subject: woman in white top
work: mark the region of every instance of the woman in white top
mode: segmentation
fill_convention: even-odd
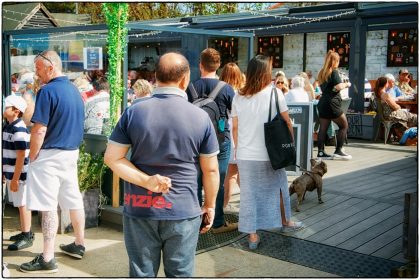
[[[256,230],[269,229],[281,227],[280,218],[280,193],[282,193],[286,216],[287,220],[291,217],[290,200],[287,178],[285,169],[273,170],[270,163],[264,139],[264,123],[267,122],[271,92],[273,88],[271,84],[271,62],[268,56],[258,55],[248,63],[246,78],[246,84],[234,98],[232,105],[233,137],[235,144],[235,150],[241,185],[241,193],[239,219],[239,231],[249,233],[249,249],[257,249],[260,240]],[[281,115],[292,133],[292,126],[283,94],[277,90]],[[271,102],[272,111],[276,113],[275,103]],[[294,223],[289,225],[296,226]]]
[[[294,102],[309,102],[309,97],[307,93],[304,88],[305,82],[304,78],[300,76],[297,75],[292,78],[291,85],[291,89],[287,95],[286,94],[285,99],[287,104]]]

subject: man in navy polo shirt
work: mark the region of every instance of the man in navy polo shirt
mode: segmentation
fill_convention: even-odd
[[[215,203],[219,180],[217,156],[219,148],[214,128],[207,113],[188,102],[185,91],[190,80],[190,71],[188,62],[181,54],[167,53],[160,58],[156,70],[157,87],[150,98],[145,98],[128,108],[121,117],[110,137],[105,156],[105,163],[119,176],[125,181],[124,194],[124,238],[129,260],[130,277],[156,277],[159,269],[162,254],[165,273],[167,277],[192,277],[194,268],[194,260],[199,231],[203,233],[209,230],[213,222]],[[197,177],[201,167],[203,175],[205,198],[204,204],[201,210],[197,198]],[[201,213],[208,213],[208,224],[200,231]],[[132,153],[129,160],[125,157],[131,147]],[[195,119],[194,125],[190,122]]]
[[[44,85],[38,92],[34,113],[31,120],[34,125],[31,131],[30,151],[29,156],[30,161],[27,180],[28,192],[28,209],[42,211],[43,253],[39,255],[32,261],[21,265],[20,270],[29,273],[37,273],[41,272],[50,273],[59,271],[54,257],[55,239],[58,227],[57,205],[59,202],[61,209],[70,209],[70,216],[75,235],[75,242],[68,245],[60,245],[60,249],[65,253],[80,260],[85,253],[84,240],[84,224],[85,220],[83,200],[78,186],[77,163],[79,152],[78,148],[83,139],[84,105],[78,90],[62,73],[62,62],[56,51],[44,51],[34,58],[36,74]]]

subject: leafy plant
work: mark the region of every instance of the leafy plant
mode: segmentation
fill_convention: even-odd
[[[108,54],[109,60],[108,75],[108,79],[110,86],[110,127],[113,128],[117,122],[119,117],[122,99],[124,91],[122,72],[122,64],[127,38],[128,31],[126,27],[128,16],[128,3],[117,3],[109,2],[102,5],[108,28]]]
[[[107,167],[104,163],[103,155],[99,154],[92,154],[85,152],[84,146],[83,144],[80,148],[78,164],[78,170],[79,188],[81,192],[91,189],[100,188],[101,190],[102,180]]]

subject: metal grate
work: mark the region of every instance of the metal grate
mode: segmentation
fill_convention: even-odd
[[[247,235],[239,232],[237,230],[229,232],[224,233],[214,234],[210,231],[205,234],[200,234],[196,250],[196,254],[198,254],[218,248],[228,245],[242,238]],[[238,223],[238,216],[231,214],[225,214],[225,220],[231,223]]]
[[[365,278],[374,277],[391,277],[391,269],[400,267],[405,264],[398,262],[362,254],[330,246],[283,235],[278,233],[259,231],[261,242],[257,250],[252,252],[267,256],[330,273],[344,277],[367,277]],[[243,238],[229,245],[235,248],[249,251],[247,238]]]

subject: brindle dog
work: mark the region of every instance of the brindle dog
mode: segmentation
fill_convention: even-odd
[[[306,191],[311,191],[317,189],[318,198],[319,204],[323,203],[321,198],[322,190],[322,177],[327,171],[327,164],[323,161],[318,161],[314,159],[311,159],[311,171],[307,171],[303,173],[300,177],[296,178],[290,185],[289,190],[290,195],[296,192],[298,200],[296,207],[296,212],[299,212],[299,206],[305,198]]]

